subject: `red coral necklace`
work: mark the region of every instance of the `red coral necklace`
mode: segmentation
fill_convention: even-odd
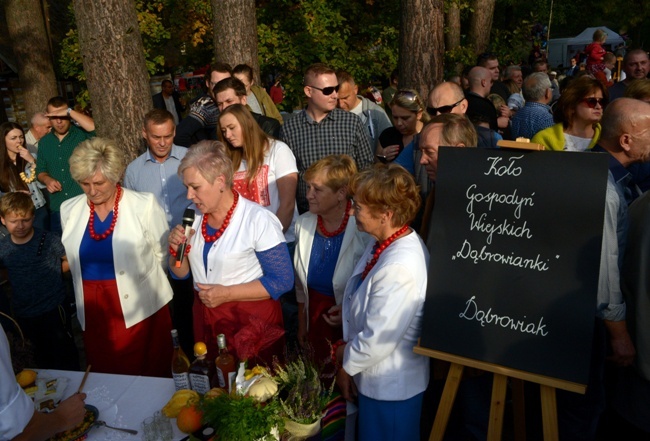
[[[97,234],[94,229],[95,209],[94,203],[91,201],[89,201],[90,211],[90,216],[88,225],[89,229],[89,234],[91,238],[97,241],[106,239],[113,231],[115,227],[117,221],[118,215],[119,203],[122,192],[119,182],[116,186],[116,194],[113,211],[113,218],[109,227],[105,232],[101,234]]]
[[[229,224],[233,213],[236,207],[238,202],[239,196],[238,192],[233,189],[232,191],[234,198],[233,204],[228,211],[220,229],[216,231],[215,235],[208,235],[207,229],[209,214],[204,214],[202,222],[201,229],[203,237],[206,243],[210,242],[214,242],[220,238]]]
[[[373,249],[373,255],[372,259],[368,261],[364,270],[361,277],[361,280],[364,280],[368,274],[376,264],[381,253],[400,236],[407,231],[409,225],[405,225],[397,231],[387,239],[382,242],[381,244],[377,241]]]
[[[321,215],[318,215],[317,219],[317,223],[319,228],[324,237],[330,238],[336,236],[345,230],[346,226],[347,226],[350,215],[349,214],[351,207],[351,202],[352,201],[348,200],[346,206],[345,213],[342,221],[339,227],[335,231],[331,232],[327,231],[324,225],[324,223]]]

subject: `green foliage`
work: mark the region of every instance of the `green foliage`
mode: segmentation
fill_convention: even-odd
[[[459,75],[465,66],[475,65],[476,59],[476,54],[472,46],[461,46],[453,50],[445,51],[445,67],[444,71],[445,77],[453,75]]]
[[[519,20],[518,25],[513,29],[502,29],[493,27],[491,37],[490,46],[490,50],[497,55],[501,65],[519,64],[527,61],[530,51],[534,44],[539,44],[539,42],[535,42],[532,37],[532,28],[538,22],[532,12],[528,18]]]
[[[395,0],[376,1],[318,0],[268,0],[258,7],[258,50],[260,67],[262,75],[282,73],[285,90],[285,107],[288,111],[300,106],[304,97],[302,80],[305,68],[314,62],[324,62],[336,69],[344,69],[350,72],[359,85],[369,84],[377,78],[387,77],[397,64],[399,5]]]
[[[258,403],[255,399],[238,395],[223,394],[214,398],[204,399],[200,406],[204,413],[203,422],[214,428],[217,438],[221,441],[243,441],[268,440],[275,439],[270,434],[271,430],[277,427],[281,433],[283,426],[283,420],[280,414],[279,404],[273,400],[266,404]]]
[[[277,399],[284,417],[300,424],[311,424],[322,418],[324,408],[330,400],[335,382],[333,378],[329,388],[324,388],[319,372],[313,362],[307,356],[298,356],[284,365],[274,362],[275,381],[279,384],[279,393]]]

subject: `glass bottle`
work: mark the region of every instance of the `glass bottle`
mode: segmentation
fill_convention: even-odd
[[[204,342],[197,342],[194,346],[194,354],[197,358],[190,364],[189,375],[191,388],[200,394],[204,394],[210,390],[213,386],[212,381],[215,375],[215,370],[214,365],[207,357],[207,348]]]
[[[224,333],[217,336],[217,341],[219,350],[219,354],[215,361],[218,382],[220,387],[225,389],[229,392],[231,392],[231,386],[236,374],[236,362],[234,356],[228,352]]]
[[[183,389],[190,389],[189,372],[190,363],[188,358],[180,346],[179,342],[178,331],[174,328],[171,332],[174,350],[173,353],[171,367],[175,388],[177,391]]]

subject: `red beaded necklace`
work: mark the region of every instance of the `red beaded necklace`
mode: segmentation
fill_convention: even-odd
[[[237,205],[239,197],[239,194],[233,189],[232,191],[234,198],[233,204],[228,211],[220,229],[212,236],[208,235],[207,229],[209,214],[204,214],[202,222],[201,229],[203,237],[206,243],[210,242],[214,242],[220,238],[229,224],[233,213]]]
[[[93,202],[89,200],[90,212],[90,216],[88,225],[89,229],[89,234],[91,238],[97,241],[106,239],[113,231],[115,227],[117,221],[118,215],[118,211],[120,198],[122,191],[120,184],[118,183],[116,186],[116,194],[113,211],[113,217],[111,223],[109,227],[105,232],[101,234],[97,234],[94,229],[95,207]]]
[[[318,215],[317,219],[317,223],[319,228],[324,237],[330,238],[336,236],[345,230],[348,223],[349,218],[349,214],[351,207],[351,202],[352,201],[348,200],[346,206],[345,213],[342,221],[339,227],[333,232],[327,231],[324,225],[323,220],[321,215]]]
[[[361,280],[364,280],[368,274],[376,264],[381,253],[393,242],[400,236],[407,231],[409,225],[405,225],[397,231],[387,239],[382,242],[381,244],[377,241],[373,249],[373,255],[372,259],[368,261],[364,270],[361,277]]]

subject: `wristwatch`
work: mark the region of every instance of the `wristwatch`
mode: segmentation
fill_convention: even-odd
[[[71,112],[73,109],[69,107],[67,110],[67,116],[69,117]]]

